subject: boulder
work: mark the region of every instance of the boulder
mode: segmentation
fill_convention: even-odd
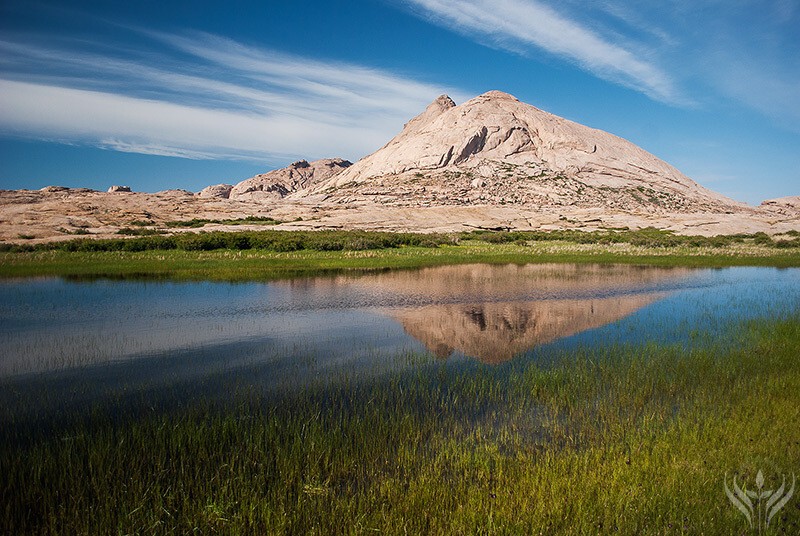
[[[211,198],[228,199],[233,188],[233,185],[227,184],[219,184],[215,185],[209,186],[200,191],[197,195],[202,198]]]

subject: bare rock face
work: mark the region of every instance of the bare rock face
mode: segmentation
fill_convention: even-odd
[[[327,199],[350,203],[361,200],[396,206],[488,205],[519,205],[531,208],[568,206],[669,213],[697,211],[728,212],[742,209],[744,205],[702,187],[668,164],[633,144],[614,135],[578,124],[538,109],[502,92],[490,91],[458,106],[447,96],[438,97],[424,112],[407,123],[402,132],[378,151],[364,158],[327,181],[296,196],[323,195]]]
[[[786,197],[766,200],[761,203],[760,208],[767,210],[767,211],[785,215],[791,215],[796,216],[800,215],[800,196],[788,196]]]
[[[229,199],[257,199],[278,200],[294,192],[308,188],[332,177],[350,166],[351,162],[338,158],[314,161],[310,163],[305,160],[301,160],[293,163],[288,167],[255,176],[239,183],[232,188],[229,193]]]
[[[109,193],[129,193],[131,192],[131,188],[129,186],[113,185],[106,191]]]
[[[207,198],[228,199],[232,190],[234,187],[233,185],[225,184],[218,184],[216,185],[209,186],[200,191],[197,195],[202,198]]]
[[[154,195],[163,196],[184,196],[182,197],[190,196],[194,196],[193,192],[183,189],[169,189],[167,190],[163,190],[158,192]]]
[[[413,132],[417,132],[429,123],[450,109],[456,106],[455,102],[447,95],[441,95],[428,106],[425,111],[405,124],[403,132],[409,134]]]

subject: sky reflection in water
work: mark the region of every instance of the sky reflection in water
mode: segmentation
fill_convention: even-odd
[[[733,321],[800,310],[800,270],[763,268],[693,269],[619,266],[545,264],[541,265],[477,265],[451,266],[359,276],[320,277],[268,283],[69,282],[53,279],[0,282],[0,379],[33,372],[87,370],[106,364],[103,374],[114,375],[114,367],[137,364],[142,374],[165,381],[202,375],[207,369],[267,368],[275,381],[288,381],[300,375],[323,374],[340,369],[376,371],[398,363],[389,357],[406,352],[428,352],[440,358],[475,359],[495,365],[543,345],[562,347],[649,341],[676,343],[689,341],[698,331],[717,332]]]

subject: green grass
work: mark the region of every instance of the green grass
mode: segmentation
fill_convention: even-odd
[[[208,224],[239,225],[276,225],[283,222],[269,217],[249,216],[244,218],[234,219],[204,219],[194,218],[190,220],[183,220],[167,222],[165,226],[169,228],[196,228],[203,227]]]
[[[653,229],[631,230],[618,229],[602,231],[500,232],[478,231],[451,235],[354,231],[266,231],[185,233],[99,240],[87,238],[40,244],[0,244],[0,278],[45,276],[165,278],[195,280],[262,280],[337,272],[416,268],[457,263],[531,263],[535,262],[612,263],[694,267],[757,266],[800,267],[800,236],[790,232],[782,238],[774,239],[764,234],[707,237],[678,235]],[[133,235],[161,233],[151,229],[129,229]]]
[[[473,363],[457,366],[408,355],[412,366],[379,376],[328,377],[297,391],[268,395],[243,378],[206,385],[231,394],[230,403],[218,404],[202,398],[161,405],[148,393],[120,394],[48,420],[18,419],[3,408],[0,432],[0,533],[95,534],[372,534],[747,534],[749,529],[723,493],[723,480],[737,474],[752,486],[755,473],[762,468],[773,490],[778,473],[800,472],[800,317],[755,321],[732,327],[721,343],[706,341],[687,348],[651,345],[588,349],[555,355],[546,361],[520,360],[495,368]],[[773,521],[775,533],[797,534],[800,529],[800,500],[793,498]],[[29,396],[32,407],[47,399],[47,388],[20,397]]]
[[[137,236],[127,239],[77,239],[34,244],[0,244],[0,251],[17,253],[22,252],[53,251],[80,252],[115,251],[162,251],[177,250],[192,251],[235,250],[239,251],[252,249],[279,252],[304,250],[329,251],[386,249],[404,246],[435,247],[442,244],[455,242],[455,237],[442,234],[396,233],[368,231],[250,231],[224,232],[220,231],[180,233],[167,236],[151,236],[165,234],[164,230],[143,228],[135,229],[126,227],[119,230],[118,234]]]

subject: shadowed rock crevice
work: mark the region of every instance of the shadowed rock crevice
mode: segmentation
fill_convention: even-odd
[[[470,157],[482,151],[485,146],[488,134],[488,130],[486,126],[482,126],[480,130],[469,139],[460,152],[458,157],[453,162],[453,164],[458,164],[465,161]]]

